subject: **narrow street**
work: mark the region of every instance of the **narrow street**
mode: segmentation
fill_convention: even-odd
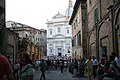
[[[87,74],[85,74],[85,77],[74,78],[72,74],[68,72],[61,73],[59,70],[52,70],[48,72],[47,70],[45,74],[46,76],[46,80],[88,80]],[[38,72],[37,70],[34,76],[35,80],[40,80],[41,73],[40,70]],[[102,80],[113,80],[110,78],[105,78]],[[97,80],[97,78],[93,78],[92,80]]]
[[[77,78],[73,78],[71,74],[67,72],[62,73],[58,70],[52,70],[48,72],[47,70],[45,74],[46,76],[46,80],[80,80]],[[40,80],[41,71],[40,73],[40,71],[36,71],[34,78],[35,76],[35,80]]]
[[[45,80],[120,80],[120,0],[0,0],[0,80],[4,80],[4,78],[11,80],[40,80],[41,74],[44,76]],[[35,69],[41,69],[36,71]],[[44,70],[50,70],[49,72]]]

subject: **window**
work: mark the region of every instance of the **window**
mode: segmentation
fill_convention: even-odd
[[[70,53],[70,50],[68,48],[68,53]]]
[[[27,38],[28,36],[26,33],[25,37]]]
[[[89,0],[89,4],[91,5],[91,0]]]
[[[74,26],[77,26],[78,22],[77,18],[74,23]]]
[[[58,51],[61,51],[61,48],[58,48]]]
[[[67,33],[69,34],[69,29],[67,29]]]
[[[82,31],[79,31],[77,37],[77,42],[78,46],[81,46],[81,33],[80,32]]]
[[[75,30],[78,25],[78,20],[79,22],[78,18],[79,17],[77,17],[74,22],[73,25]]]
[[[41,34],[41,31],[38,31],[38,34]]]
[[[61,29],[59,27],[58,30],[59,34],[61,31]]]
[[[80,33],[78,39],[79,37],[79,43],[78,43],[81,47],[81,35]]]
[[[50,49],[50,53],[52,53],[52,49]]]
[[[52,35],[52,31],[50,31],[50,35]]]
[[[73,48],[76,44],[76,37],[77,36],[73,37],[72,42],[72,43]]]
[[[97,7],[94,11],[94,22],[95,24],[98,23],[98,9]]]

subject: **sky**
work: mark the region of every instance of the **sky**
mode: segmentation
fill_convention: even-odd
[[[37,29],[47,29],[47,24],[46,26],[47,19],[48,21],[52,20],[52,17],[58,13],[58,10],[61,14],[65,14],[65,10],[66,10],[68,6],[68,1],[70,0],[6,0],[6,22],[8,21],[12,21],[28,25],[29,26],[33,27]],[[74,6],[75,1],[76,0],[72,0]]]

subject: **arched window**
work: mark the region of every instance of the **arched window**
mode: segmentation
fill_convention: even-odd
[[[69,34],[69,29],[67,29],[67,34]]]

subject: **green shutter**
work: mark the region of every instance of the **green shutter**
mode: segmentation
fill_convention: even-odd
[[[97,23],[98,21],[98,9],[97,7],[94,11],[94,23]]]

